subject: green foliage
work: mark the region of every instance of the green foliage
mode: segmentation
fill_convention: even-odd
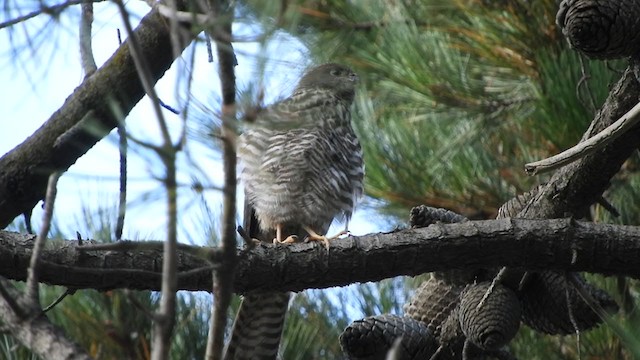
[[[448,208],[473,218],[492,218],[504,201],[547,178],[528,178],[522,169],[525,163],[552,155],[577,143],[620,74],[614,69],[624,67],[624,62],[606,62],[586,60],[570,49],[554,23],[557,1],[499,1],[462,0],[447,2],[434,0],[377,2],[359,1],[290,1],[287,8],[261,12],[271,25],[280,23],[307,44],[315,62],[334,61],[350,64],[360,75],[363,85],[356,103],[354,121],[364,149],[366,165],[366,194],[376,200],[380,210],[404,222],[410,207],[420,204]],[[631,329],[638,328],[637,318],[626,313],[612,318],[612,324],[580,334],[582,357],[621,358],[637,357],[638,335]],[[553,359],[576,358],[576,338],[543,336],[524,328],[511,348],[522,358]],[[636,156],[627,162],[606,195],[623,215],[615,222],[639,224],[638,160]],[[364,286],[355,294],[344,291],[337,292],[353,302],[361,301],[366,314],[381,314],[380,301]],[[624,293],[631,310],[638,304],[636,283],[628,286]],[[591,216],[596,221],[614,221],[609,213],[596,205]],[[615,294],[623,294],[614,287],[615,279],[599,279],[599,283]],[[259,12],[266,9],[254,1],[247,1]],[[352,309],[351,318],[359,318]]]
[[[39,358],[35,355],[28,349],[23,346],[10,335],[8,334],[2,334],[0,337],[0,358],[8,360],[36,360]]]
[[[625,64],[585,60],[567,46],[555,25],[556,0],[527,1],[437,0],[368,1],[312,0],[276,1],[248,0],[239,5],[238,14],[250,24],[261,22],[266,41],[277,41],[276,32],[284,28],[307,45],[313,62],[336,61],[351,65],[360,75],[363,85],[355,104],[354,123],[364,149],[366,164],[366,191],[380,211],[394,216],[394,223],[404,222],[410,207],[420,204],[448,208],[473,218],[493,218],[502,202],[546,179],[525,177],[522,164],[557,153],[577,142],[607,95],[609,87],[619,76],[614,69]],[[341,289],[309,290],[296,295],[291,305],[282,344],[283,359],[343,359],[337,339],[343,328],[356,318],[383,313],[402,313],[402,305],[424,276],[413,279],[394,278],[375,284],[360,284]],[[149,315],[159,303],[157,293],[77,291],[52,309],[47,315],[97,358],[149,358],[152,326]],[[636,281],[597,278],[597,282],[616,296],[624,311],[612,318],[610,324],[580,335],[580,352],[583,358],[640,358],[637,309],[639,288]],[[203,358],[211,301],[209,295],[181,294],[178,299],[178,316],[171,357],[183,359]],[[597,205],[590,214],[593,220],[640,225],[640,182],[637,156],[627,162],[606,195],[622,214],[616,219]],[[554,359],[577,358],[576,336],[559,337],[543,336],[523,327],[510,347],[517,356],[528,359]],[[220,124],[205,105],[196,101],[189,120],[199,120],[187,136],[193,141],[209,145]],[[114,213],[86,213],[79,232],[84,236],[110,241]],[[0,357],[10,359],[35,358],[6,334],[0,340]],[[217,227],[211,210],[204,206],[201,227],[213,244]],[[251,108],[261,89],[254,83],[255,88],[240,89],[243,109]],[[42,287],[43,304],[49,303],[65,290],[57,287]],[[206,176],[203,171],[194,175],[204,187],[212,185],[199,178]],[[234,297],[230,315],[238,308],[239,298]]]
[[[297,18],[296,27],[291,27],[307,45],[317,62],[330,60],[348,63],[360,73],[364,85],[357,103],[355,122],[365,150],[367,195],[382,201],[381,210],[405,219],[408,208],[419,204],[450,208],[473,218],[492,218],[501,204],[515,194],[529,189],[537,180],[526,177],[522,169],[524,163],[550,155],[575,143],[608,92],[606,86],[619,75],[601,62],[582,60],[567,45],[554,24],[556,1],[512,1],[500,3],[467,0],[451,2],[431,1],[369,2],[308,1],[291,3],[287,8],[272,12],[250,1],[267,18]],[[298,31],[302,22],[308,27],[304,32]]]
[[[147,291],[114,290],[110,291],[78,290],[65,297],[47,312],[47,317],[56,325],[62,328],[67,335],[89,352],[91,356],[97,359],[150,359],[153,323],[152,317],[159,303],[160,298],[158,293]],[[170,357],[177,359],[202,359],[205,352],[212,301],[210,295],[185,292],[179,292],[176,304],[176,321]],[[111,242],[113,227],[111,223],[115,216],[115,211],[108,208],[91,209],[84,206],[82,219],[78,219],[75,229],[86,239],[91,239],[101,242]],[[3,335],[0,339],[0,358],[15,359],[27,359],[36,358],[30,351],[20,345],[9,335]],[[41,304],[45,307],[53,303],[68,290],[63,287],[40,285]],[[52,237],[69,238],[54,224]],[[229,313],[231,319],[237,308],[237,300]],[[14,227],[21,229],[25,226],[19,221]],[[14,282],[18,288],[25,287],[23,283]],[[207,228],[207,235],[213,236]]]
[[[344,355],[339,347],[338,338],[344,328],[356,318],[384,313],[393,313],[400,314],[408,295],[402,278],[394,278],[375,283],[357,284],[345,288],[320,290],[309,290],[295,295],[291,303],[283,336],[282,349],[283,359],[343,359]]]

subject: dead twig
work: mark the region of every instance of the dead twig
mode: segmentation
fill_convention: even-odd
[[[76,290],[76,289],[67,288],[63,293],[59,296],[49,305],[45,307],[42,311],[45,313],[49,311],[62,301],[65,298],[69,295],[71,295],[75,294]]]
[[[25,293],[26,300],[33,306],[39,306],[39,284],[38,280],[39,262],[39,258],[46,242],[52,219],[53,213],[53,209],[57,192],[57,182],[62,173],[58,172],[53,172],[49,177],[49,179],[46,194],[42,225],[35,242],[31,256]]]
[[[81,2],[81,12],[79,34],[79,47],[82,67],[85,73],[85,78],[91,76],[97,69],[92,49],[92,37],[93,9],[93,2]]]
[[[223,162],[225,176],[224,189],[222,229],[222,251],[223,255],[221,267],[218,271],[214,272],[213,287],[215,298],[209,331],[205,359],[221,359],[224,345],[224,338],[227,321],[227,310],[230,304],[233,287],[234,273],[237,260],[236,255],[236,225],[235,221],[236,213],[236,170],[235,129],[233,125],[236,119],[235,102],[235,95],[236,89],[234,68],[237,62],[232,45],[229,41],[232,36],[233,6],[227,5],[226,9],[221,8],[225,5],[223,0],[211,0],[209,4],[211,13],[216,23],[208,33],[215,40],[218,60],[222,95],[222,113],[223,119],[221,132],[223,147]]]
[[[525,172],[529,175],[534,175],[544,173],[561,167],[574,161],[593,153],[598,150],[603,148],[630,129],[640,120],[640,102],[634,106],[634,107],[613,123],[599,133],[558,154],[542,160],[525,164]]]
[[[47,14],[52,16],[56,16],[68,7],[86,2],[88,0],[69,0],[63,3],[51,6],[47,6],[43,4],[40,9],[33,11],[29,13],[7,21],[0,23],[0,29],[12,26],[30,19],[42,14]],[[103,0],[94,0],[94,2],[98,2]]]
[[[159,99],[153,87],[147,59],[143,57],[141,49],[130,22],[128,13],[122,1],[116,1],[128,36],[128,42],[136,69],[145,91],[151,100],[161,134],[163,146],[151,146],[150,148],[156,151],[162,161],[166,171],[164,183],[167,193],[167,238],[164,244],[163,254],[162,283],[161,298],[159,308],[155,316],[154,333],[152,348],[152,360],[167,360],[171,343],[171,337],[175,323],[175,315],[177,284],[177,261],[176,257],[177,247],[177,192],[176,169],[176,154],[178,149],[172,142],[167,123],[163,115]],[[177,33],[177,27],[172,24],[172,28]],[[177,35],[172,32],[172,40]],[[174,42],[174,47],[178,46]]]

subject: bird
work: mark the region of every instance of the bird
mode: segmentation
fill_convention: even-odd
[[[275,242],[291,242],[292,238],[283,239],[283,234],[287,227],[302,227],[310,240],[320,241],[327,245],[330,239],[323,234],[336,217],[343,217],[347,228],[356,201],[362,194],[364,173],[361,147],[351,124],[350,108],[355,96],[355,87],[359,77],[351,70],[339,64],[329,63],[311,69],[300,80],[292,96],[267,108],[259,114],[249,129],[241,135],[238,153],[243,167],[241,177],[248,202],[253,206],[261,228],[276,230]]]
[[[351,108],[359,78],[352,70],[342,64],[326,63],[312,68],[302,76],[290,97],[259,110],[239,138],[238,155],[241,168],[240,177],[245,193],[245,224],[251,237],[260,236],[259,240],[278,244],[295,242],[299,238],[320,242],[328,249],[330,241],[348,231],[349,222],[358,199],[363,195],[364,167],[362,148],[351,123]],[[290,294],[281,292],[248,293],[242,301],[225,354],[225,359],[276,359]],[[326,233],[334,219],[344,219],[345,229],[336,236],[327,237]]]

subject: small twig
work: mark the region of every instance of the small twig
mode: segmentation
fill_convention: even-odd
[[[177,221],[178,217],[176,169],[176,146],[173,146],[167,123],[164,118],[158,97],[153,86],[147,61],[141,54],[140,46],[131,26],[128,13],[122,1],[116,1],[127,33],[132,57],[144,89],[151,101],[161,133],[163,143],[162,147],[152,147],[160,157],[166,170],[166,176],[164,180],[164,184],[167,194],[167,237],[163,247],[162,281],[160,305],[155,317],[153,341],[151,358],[155,360],[163,360],[168,358],[175,321],[177,282]],[[172,21],[172,40],[177,41],[178,31],[178,25]],[[177,42],[174,42],[174,51],[179,46]],[[171,3],[176,6],[175,2]]]
[[[151,100],[155,115],[156,115],[163,139],[166,144],[171,144],[171,139],[170,134],[159,103],[158,97],[152,83],[147,59],[141,56],[141,49],[130,22],[128,13],[122,1],[115,1],[119,9],[128,37],[127,41],[129,45],[131,54],[142,84],[145,91]]]
[[[160,99],[157,100],[160,102],[160,106],[166,109],[174,114],[179,115],[180,113],[180,111],[169,105],[165,103]]]
[[[508,269],[507,267],[502,267],[498,273],[493,279],[490,285],[485,293],[481,299],[478,303],[476,307],[476,309],[481,309],[490,295],[494,290],[496,285],[501,282],[506,273],[507,273]]]
[[[609,326],[611,330],[627,344],[634,344],[636,339],[631,337],[627,329],[622,328],[618,321],[615,321],[611,316],[590,293],[579,279],[575,273],[571,272],[566,272],[566,278],[573,286],[584,301],[598,316],[601,319]],[[638,350],[637,346],[634,350]]]
[[[238,233],[243,239],[247,248],[253,248],[256,244],[242,226],[237,226],[237,229],[236,229]]]
[[[178,58],[181,52],[181,48],[180,43],[182,40],[180,36],[180,29],[179,25],[180,21],[177,15],[183,13],[183,11],[178,10],[178,6],[177,1],[168,1],[168,5],[162,4],[159,2],[147,0],[148,4],[155,9],[162,15],[169,19],[170,30],[172,49],[173,54],[174,58]],[[189,17],[193,20],[193,14]],[[187,22],[190,20],[186,20]]]
[[[91,251],[116,251],[120,252],[133,251],[162,251],[164,248],[164,241],[139,241],[124,240],[113,243],[95,244],[84,245],[76,247],[77,250],[82,252]],[[206,247],[197,247],[180,243],[176,243],[176,249],[200,258],[204,258],[213,263],[220,261],[221,255],[214,249]]]
[[[162,147],[143,140],[141,140],[135,137],[130,134],[127,134],[128,139],[134,143],[145,148],[155,151],[156,153],[160,153],[164,152]]]
[[[213,63],[214,59],[213,58],[213,53],[211,41],[211,37],[207,34],[205,34],[205,41],[208,59],[209,64],[210,63]]]
[[[209,0],[211,16],[217,24],[208,33],[216,42],[216,46],[222,95],[222,111],[223,119],[221,132],[222,136],[224,177],[222,233],[222,243],[223,261],[221,265],[221,269],[215,272],[213,282],[214,302],[206,349],[205,359],[218,359],[222,358],[224,339],[227,322],[227,313],[231,298],[235,267],[237,262],[236,247],[236,173],[235,128],[234,128],[236,116],[235,105],[235,94],[236,90],[234,66],[238,63],[231,43],[227,40],[232,38],[233,6],[229,5],[226,9],[222,9],[223,0]]]
[[[79,35],[79,44],[82,67],[85,73],[85,78],[91,76],[97,69],[92,49],[92,25],[94,17],[93,6],[93,2],[89,1],[81,2],[81,13]]]
[[[529,175],[534,175],[544,173],[563,166],[588,155],[604,147],[634,126],[640,119],[640,103],[639,103],[612,124],[597,134],[586,140],[579,143],[573,147],[549,158],[534,162],[525,164],[525,172]]]
[[[573,305],[571,300],[569,283],[568,278],[568,273],[565,273],[565,297],[567,308],[568,313],[570,321],[574,329],[576,335],[577,349],[577,358],[581,360],[580,337],[581,333],[573,311]]]
[[[189,278],[205,272],[209,272],[219,269],[218,262],[212,262],[214,263],[210,266],[201,267],[193,269],[186,271],[182,271],[177,274],[178,279],[185,278]]]
[[[43,309],[44,314],[53,308],[69,295],[71,295],[75,294],[76,290],[77,289],[66,288],[66,290],[57,298],[49,305]]]
[[[120,121],[117,127],[117,131],[119,138],[119,160],[120,164],[119,173],[119,194],[118,213],[115,230],[114,232],[116,240],[121,240],[124,226],[124,222],[126,214],[127,182],[127,163],[128,143],[126,127],[126,123],[124,121]],[[117,29],[117,36],[119,45],[122,45],[122,41],[120,29]]]
[[[588,86],[588,81],[591,77],[587,72],[582,53],[578,57],[579,59],[581,72],[582,76],[577,85],[576,86],[576,97],[581,101],[582,105],[586,107],[591,111],[595,111],[596,107],[594,97]],[[589,103],[585,104],[580,95],[580,88],[584,88],[586,93],[588,96]]]
[[[62,173],[55,171],[49,177],[46,193],[44,211],[42,225],[34,244],[29,266],[26,287],[25,297],[32,305],[39,304],[39,285],[38,281],[39,261],[40,254],[44,247],[50,227],[52,219],[54,206],[57,190],[57,182]]]
[[[164,4],[157,2],[153,2],[151,6],[156,9],[162,15],[174,21],[179,22],[184,22],[205,27],[207,26],[211,26],[213,22],[211,17],[209,15],[198,13],[186,11],[180,11]]]
[[[141,311],[148,319],[155,320],[155,314],[149,311],[149,309],[141,303],[138,299],[133,296],[132,292],[128,289],[124,289],[124,293],[129,301],[134,305],[134,307]]]
[[[606,321],[610,316],[604,308],[600,304],[597,300],[595,300],[591,294],[585,288],[581,281],[577,278],[575,273],[567,272],[566,277],[567,281],[576,289],[578,293],[589,307],[602,319]]]
[[[47,14],[53,16],[60,14],[64,9],[68,7],[86,2],[88,0],[69,0],[63,3],[51,6],[46,6],[41,2],[42,5],[40,9],[34,11],[29,13],[7,21],[0,23],[0,29],[18,24],[19,23],[30,19],[42,14]],[[92,0],[95,2],[101,1],[103,0]]]
[[[599,205],[600,205],[612,215],[615,217],[619,217],[620,216],[620,212],[616,209],[614,205],[610,203],[607,199],[602,196],[600,196],[597,201]]]
[[[32,209],[31,209],[24,213],[23,214],[24,219],[25,223],[25,226],[27,233],[32,234],[34,234],[32,227],[31,221],[32,217]]]
[[[115,239],[121,241],[122,237],[126,212],[127,186],[127,160],[128,144],[126,130],[126,125],[124,121],[120,121],[118,125],[117,130],[119,138],[119,161],[120,165],[119,170],[119,192],[118,213],[115,230]]]

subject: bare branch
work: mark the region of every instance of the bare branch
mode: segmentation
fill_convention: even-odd
[[[121,240],[124,226],[124,222],[126,214],[127,184],[127,160],[128,144],[126,130],[126,124],[122,122],[117,126],[117,131],[119,139],[119,191],[118,212],[114,234],[116,239]]]
[[[166,171],[164,183],[167,194],[167,238],[164,244],[162,271],[162,287],[160,304],[155,317],[152,351],[152,359],[159,360],[167,359],[171,343],[171,338],[175,322],[175,315],[177,284],[177,224],[178,220],[177,209],[176,155],[178,148],[173,145],[167,124],[164,118],[159,99],[153,87],[153,81],[147,59],[143,56],[139,43],[129,21],[129,15],[122,1],[116,1],[128,35],[128,41],[131,48],[131,54],[145,91],[151,100],[161,133],[164,144],[159,149],[153,147],[161,159]],[[175,28],[176,34],[179,29]]]
[[[87,2],[87,0],[69,0],[65,2],[57,5],[49,6],[45,6],[43,2],[40,9],[34,11],[19,17],[0,23],[0,29],[12,26],[24,21],[28,20],[42,14],[56,15],[60,13],[68,7],[79,4]],[[93,2],[99,2],[104,0],[90,0]]]
[[[138,40],[129,20],[129,15],[122,1],[115,1],[118,7],[127,33],[128,39],[127,41],[131,49],[131,55],[143,86],[145,92],[150,98],[161,132],[165,144],[171,144],[171,139],[167,125],[163,115],[159,100],[154,88],[150,68],[145,57],[142,55],[142,51]]]
[[[160,305],[155,317],[154,335],[152,353],[152,359],[167,359],[171,343],[171,337],[175,323],[175,314],[177,283],[177,223],[178,219],[177,210],[176,158],[175,157],[175,152],[165,153],[162,158],[166,171],[165,188],[167,192],[167,238],[164,244],[162,268],[162,284]]]
[[[28,274],[25,297],[27,302],[34,307],[39,307],[39,282],[38,275],[40,269],[39,260],[40,255],[47,239],[52,219],[55,200],[57,192],[57,183],[61,173],[55,172],[50,175],[47,190],[45,201],[42,225],[35,242],[31,256]]]
[[[89,1],[85,1],[81,3],[81,14],[79,35],[80,53],[82,67],[85,73],[85,77],[91,76],[97,69],[92,49],[92,34],[93,12],[93,2]]]
[[[608,145],[615,139],[633,127],[640,119],[640,103],[639,103],[612,124],[597,134],[567,150],[546,159],[531,163],[525,164],[525,171],[530,175],[540,174],[546,172],[556,169],[592,153]]]
[[[524,208],[518,217],[533,218],[553,218],[564,217],[570,214],[578,219],[585,214],[590,206],[599,200],[604,190],[608,188],[611,179],[619,170],[622,164],[636,151],[640,142],[640,127],[635,126],[625,131],[620,131],[615,138],[609,138],[610,142],[596,152],[570,164],[555,172],[547,184],[541,190],[532,202]],[[583,142],[601,132],[611,124],[619,121],[633,108],[637,108],[640,95],[640,84],[634,75],[632,67],[628,67],[618,82],[613,86],[608,98],[583,136]]]
[[[224,338],[227,322],[227,311],[230,304],[236,263],[236,159],[235,140],[236,136],[234,124],[236,120],[235,99],[236,86],[234,68],[236,64],[236,59],[232,45],[227,39],[231,39],[232,35],[233,7],[222,0],[211,0],[210,4],[212,17],[216,19],[216,24],[210,34],[216,41],[216,47],[219,66],[219,75],[221,83],[223,120],[222,125],[223,159],[225,178],[224,189],[222,229],[222,243],[223,261],[220,268],[214,274],[213,290],[214,294],[214,302],[205,357],[207,359],[221,359],[224,345]],[[226,5],[227,9],[221,9]]]
[[[578,222],[568,219],[536,220],[508,219],[473,221],[463,223],[434,225],[424,228],[348,237],[334,242],[328,252],[321,246],[311,243],[292,244],[288,246],[259,244],[250,250],[240,250],[233,285],[234,292],[242,294],[254,291],[300,291],[304,289],[342,286],[357,282],[378,281],[385,278],[402,275],[413,276],[428,272],[455,269],[472,269],[508,266],[532,270],[583,271],[608,275],[618,274],[640,279],[640,227]],[[41,282],[80,289],[89,288],[104,290],[119,288],[158,291],[161,287],[161,275],[162,249],[128,250],[124,253],[117,251],[78,250],[77,240],[68,240],[44,250],[41,256]],[[25,280],[30,253],[34,242],[33,236],[0,231],[0,275],[15,280]],[[190,251],[178,250],[178,290],[211,291],[211,262],[193,254],[207,249],[195,246]]]
[[[42,311],[45,313],[49,311],[62,301],[65,298],[70,295],[71,295],[75,294],[76,290],[74,289],[68,288],[49,305],[45,307]]]
[[[119,191],[118,212],[114,234],[116,240],[121,240],[123,231],[126,214],[127,184],[127,161],[128,145],[126,123],[122,121],[118,123],[117,130],[119,141],[118,140],[119,145],[118,149],[119,155]],[[118,37],[120,46],[122,43],[120,32],[118,28]]]

